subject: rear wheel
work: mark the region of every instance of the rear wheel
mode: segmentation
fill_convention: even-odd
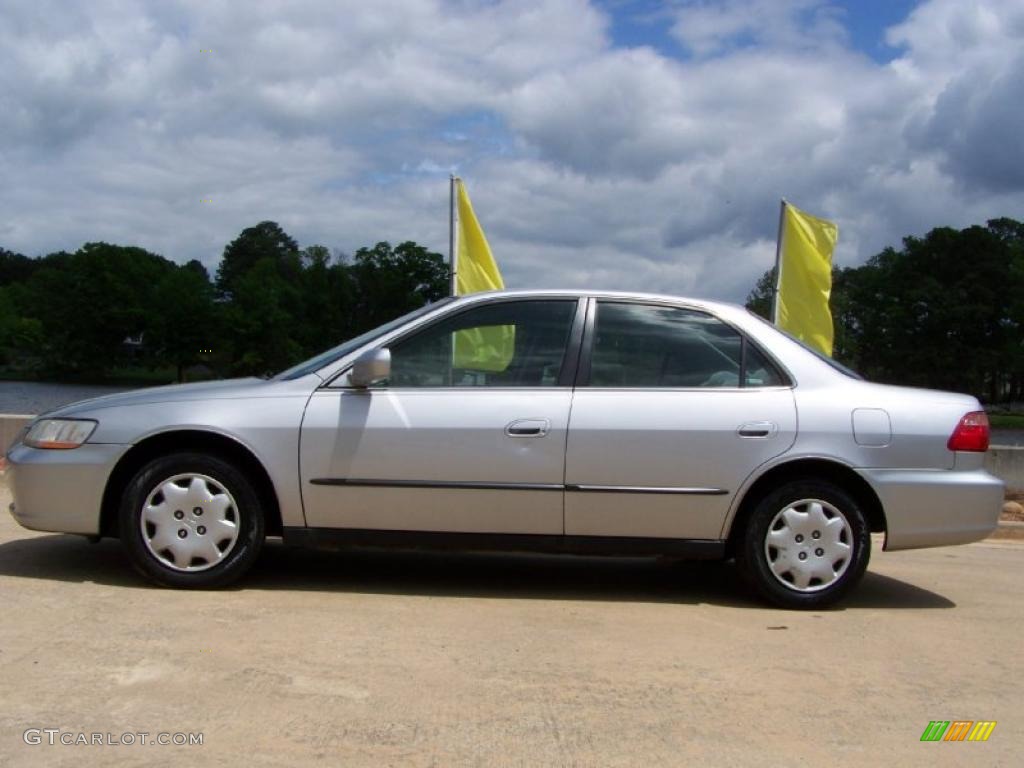
[[[758,503],[748,521],[737,557],[738,563],[746,579],[758,593],[775,604],[789,608],[818,608],[832,604],[843,597],[863,577],[870,555],[870,532],[862,511],[854,498],[841,488],[825,481],[807,480],[786,483],[769,493]]]
[[[237,579],[249,568],[259,554],[264,538],[264,514],[258,497],[246,477],[232,464],[216,456],[196,453],[178,453],[155,459],[142,467],[129,484],[123,498],[120,514],[121,538],[135,567],[145,576],[163,585],[181,587],[220,587]]]

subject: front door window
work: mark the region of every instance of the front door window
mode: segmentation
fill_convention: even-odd
[[[379,385],[394,388],[469,387],[552,387],[558,385],[577,303],[571,300],[502,301],[474,308],[446,319],[391,345],[391,377]]]

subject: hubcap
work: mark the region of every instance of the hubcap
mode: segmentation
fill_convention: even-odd
[[[164,565],[174,570],[190,572],[202,571],[214,567],[228,555],[237,543],[239,531],[239,517],[235,501],[229,491],[212,478],[201,474],[188,473],[173,476],[156,485],[147,497],[140,519],[142,537],[150,553]]]
[[[816,592],[827,588],[841,578],[849,566],[852,554],[853,533],[848,521],[839,509],[825,501],[814,499],[805,499],[786,506],[772,520],[765,539],[765,555],[770,569],[777,580],[788,588],[800,592]]]

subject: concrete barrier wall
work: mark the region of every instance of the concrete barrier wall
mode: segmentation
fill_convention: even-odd
[[[985,465],[988,471],[1000,478],[1011,489],[1024,490],[1024,446],[992,446],[986,456]],[[5,452],[20,431],[34,416],[14,414],[0,414],[0,452]]]
[[[13,414],[0,414],[0,455],[4,454],[18,434],[27,423],[35,417],[31,415]]]
[[[1020,491],[1024,489],[1024,446],[991,446],[985,458],[985,467],[989,472],[998,477],[1006,484],[1007,488]]]

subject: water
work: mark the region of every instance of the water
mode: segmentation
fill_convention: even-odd
[[[85,399],[130,390],[138,387],[119,386],[66,384],[12,381],[0,381],[0,413],[33,415],[42,413],[70,403]]]

